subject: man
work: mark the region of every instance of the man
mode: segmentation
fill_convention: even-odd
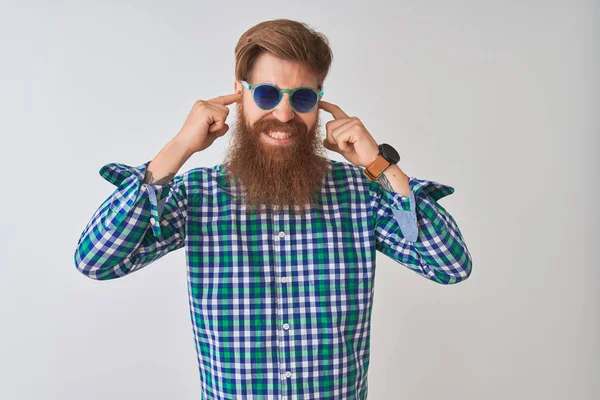
[[[190,312],[196,341],[202,396],[207,399],[366,399],[370,328],[374,283],[376,249],[435,283],[452,284],[466,279],[471,273],[471,257],[453,217],[436,201],[454,192],[453,187],[409,177],[397,166],[398,154],[390,144],[378,144],[358,118],[348,116],[340,107],[320,99],[332,58],[327,39],[304,24],[284,19],[259,23],[242,35],[236,47],[235,93],[195,103],[181,130],[151,161],[135,167],[117,163],[106,164],[99,173],[117,188],[100,206],[81,235],[74,257],[78,270],[92,279],[111,280],[138,270],[171,251],[186,247]],[[199,167],[178,175],[179,169],[191,155],[202,151],[230,130],[226,122],[231,104],[236,104],[237,117],[225,163],[210,167]],[[327,123],[324,140],[320,136],[319,109],[331,113],[335,119]],[[334,161],[324,156],[325,148],[339,153],[349,162]]]

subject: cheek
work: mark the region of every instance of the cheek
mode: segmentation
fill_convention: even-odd
[[[260,120],[264,117],[270,113],[266,112],[257,108],[255,109],[251,109],[246,112],[246,122],[249,126],[250,128],[254,127],[255,123]]]
[[[243,105],[244,111],[244,115],[246,122],[246,124],[252,127],[256,121],[264,116],[264,111],[258,108],[251,99],[245,99]]]
[[[252,99],[250,94],[243,96],[243,105],[245,110],[250,110],[252,106],[254,106],[255,105],[253,99]]]
[[[300,114],[301,117],[305,124],[309,130],[313,127],[316,122],[317,118],[317,114],[315,113],[311,113],[307,114]]]

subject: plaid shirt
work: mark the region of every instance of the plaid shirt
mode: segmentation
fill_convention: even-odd
[[[149,161],[136,167],[113,162],[100,168],[100,175],[117,187],[99,207],[81,234],[74,256],[77,269],[91,279],[108,280],[122,277],[140,269],[173,250],[186,247],[189,304],[199,367],[202,399],[366,399],[370,348],[370,326],[374,288],[376,250],[424,277],[440,284],[454,284],[467,278],[471,271],[471,257],[455,220],[436,200],[455,192],[453,188],[433,181],[410,178],[410,197],[386,190],[379,182],[370,182],[362,173],[362,168],[348,163],[331,160],[331,169],[324,179],[318,203],[303,215],[293,215],[287,208],[278,212],[262,208],[260,213],[245,213],[246,207],[227,182],[223,166],[199,167],[178,175],[167,185],[154,185],[142,183]]]

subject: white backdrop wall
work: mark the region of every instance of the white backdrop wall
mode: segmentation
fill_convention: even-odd
[[[0,164],[2,168],[0,238],[0,399],[198,399],[199,380],[187,299],[184,251],[175,251],[137,273],[115,281],[93,281],[78,273],[72,260],[76,242],[89,217],[114,188],[97,174],[101,166],[112,161],[135,165],[151,160],[178,131],[195,101],[233,92],[234,43],[247,28],[263,20],[283,17],[304,21],[330,38],[335,60],[325,87],[325,98],[361,120],[378,141],[393,144],[403,157],[400,166],[407,174],[452,185],[457,191],[439,202],[456,218],[473,258],[473,273],[467,281],[453,286],[438,286],[378,253],[369,379],[369,399],[600,399],[598,272],[598,145],[600,97],[599,5],[594,1],[353,1],[253,2],[153,1],[58,1],[3,1],[0,10]],[[204,152],[194,155],[181,170],[221,163],[228,143],[227,135]]]

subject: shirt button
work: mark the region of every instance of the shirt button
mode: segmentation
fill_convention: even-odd
[[[285,377],[288,378],[290,378],[292,375],[291,371],[286,371],[285,373]]]
[[[284,323],[283,325],[283,329],[286,330],[288,330],[290,326],[288,323]]]
[[[281,238],[285,237],[285,232],[281,231],[279,233],[279,237]]]
[[[153,226],[156,222],[156,221],[154,217],[153,216],[150,220],[150,222]]]
[[[281,280],[282,283],[286,283],[287,282],[287,278],[286,277],[282,277]]]

